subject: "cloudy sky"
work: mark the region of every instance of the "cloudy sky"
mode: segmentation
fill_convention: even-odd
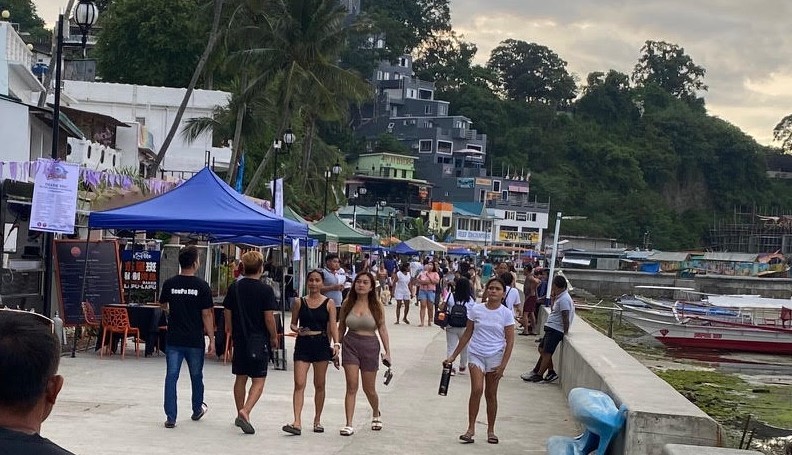
[[[504,39],[512,38],[547,45],[569,63],[569,69],[583,81],[589,72],[613,69],[630,74],[640,55],[640,48],[646,40],[662,40],[682,46],[695,62],[707,70],[705,81],[710,89],[705,95],[709,112],[735,124],[762,143],[771,144],[773,128],[781,118],[792,112],[792,45],[789,19],[792,15],[792,2],[777,0],[521,0],[451,0],[453,27],[479,46],[478,60],[485,63],[491,49]],[[40,15],[50,24],[56,21],[59,10],[66,5],[67,0],[34,0]]]

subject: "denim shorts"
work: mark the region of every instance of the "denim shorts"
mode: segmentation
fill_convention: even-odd
[[[433,304],[435,300],[436,294],[436,292],[432,290],[419,290],[418,293],[417,297],[419,301],[428,300],[429,302]]]

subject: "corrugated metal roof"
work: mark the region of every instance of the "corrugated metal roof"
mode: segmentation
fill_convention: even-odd
[[[701,259],[705,260],[714,261],[737,262],[755,262],[759,254],[743,253],[721,252],[708,252],[703,255]]]
[[[688,260],[690,256],[690,253],[682,252],[666,252],[658,251],[650,255],[647,259],[651,261],[666,262],[682,262]]]

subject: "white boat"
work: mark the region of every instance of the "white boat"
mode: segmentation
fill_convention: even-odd
[[[785,355],[792,355],[792,329],[777,327],[759,326],[718,321],[718,325],[699,325],[710,321],[699,318],[693,323],[672,323],[634,316],[627,314],[625,318],[648,334],[653,336],[667,346],[687,347],[733,351],[756,352]]]
[[[675,313],[671,311],[662,310],[658,310],[650,308],[646,308],[625,306],[623,311],[627,314],[631,314],[636,316],[669,323],[678,323],[679,321]]]

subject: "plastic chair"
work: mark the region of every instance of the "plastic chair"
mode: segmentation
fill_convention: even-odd
[[[225,348],[224,353],[223,360],[224,366],[230,358],[233,358],[233,340],[230,333],[226,331],[225,344]]]
[[[89,302],[82,302],[81,304],[84,320],[83,330],[88,334],[88,338],[86,344],[86,350],[89,348],[92,335],[92,332],[98,336],[99,330],[101,325],[99,320],[97,319],[93,305]]]
[[[112,334],[119,334],[123,335],[121,349],[122,361],[125,356],[126,340],[131,335],[134,339],[136,356],[139,357],[139,349],[140,333],[138,328],[131,327],[128,313],[126,308],[112,307],[106,306],[102,308],[102,325],[103,329],[102,340],[102,345],[103,349],[100,353],[100,358],[103,356],[106,336],[110,332],[112,340]]]

